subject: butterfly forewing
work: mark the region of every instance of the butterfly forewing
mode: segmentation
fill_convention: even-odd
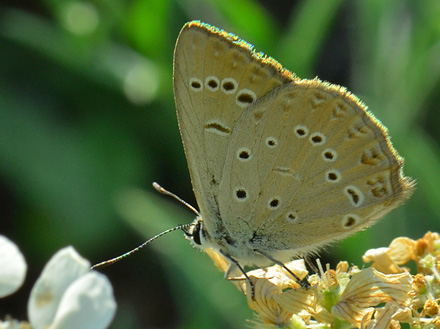
[[[252,46],[227,33],[203,23],[191,22],[184,26],[179,36],[174,53],[174,91],[179,124],[194,190],[200,210],[206,226],[213,233],[219,229],[215,224],[219,217],[217,198],[219,185],[222,179],[223,167],[229,147],[229,141],[235,125],[245,108],[273,89],[294,79],[291,73],[282,69],[276,62],[252,52]]]

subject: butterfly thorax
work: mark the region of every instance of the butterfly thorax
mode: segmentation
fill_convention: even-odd
[[[226,257],[229,262],[239,263],[240,265],[247,266],[254,266],[265,267],[273,264],[273,261],[262,255],[269,252],[273,253],[273,250],[269,251],[267,250],[257,242],[253,242],[252,236],[244,237],[242,234],[239,239],[231,235],[224,227],[221,231],[210,234],[204,225],[202,217],[197,217],[193,222],[189,230],[185,231],[185,235],[188,240],[190,240],[193,246],[202,250],[206,250],[210,248]],[[285,255],[279,256],[286,261],[292,258],[291,251],[286,257]]]

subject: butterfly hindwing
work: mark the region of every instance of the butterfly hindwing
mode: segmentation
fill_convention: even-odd
[[[219,197],[220,212],[233,215],[224,218],[227,230],[242,236],[243,225],[236,224],[243,221],[251,231],[248,235],[258,242],[260,249],[268,251],[272,248],[306,251],[351,234],[363,228],[400,204],[408,197],[411,184],[401,174],[403,162],[392,146],[382,125],[368,112],[363,104],[343,88],[323,83],[318,80],[298,80],[278,88],[260,99],[243,113],[236,125],[230,141]],[[245,149],[248,155],[244,158],[239,155]]]

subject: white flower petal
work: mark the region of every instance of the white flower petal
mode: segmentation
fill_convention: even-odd
[[[69,286],[77,279],[90,270],[90,263],[76,252],[73,247],[66,247],[57,252],[49,261],[46,265],[32,290],[28,304],[28,317],[34,329],[40,329],[45,328],[53,322],[58,306],[63,295]]]
[[[7,238],[1,235],[0,236],[0,298],[7,296],[13,293],[21,286],[24,281],[26,274],[27,270],[27,266],[24,258],[17,246],[11,241]]]
[[[67,290],[61,301],[51,329],[103,329],[108,327],[115,314],[116,308],[116,303],[114,299],[112,287],[108,279],[103,275],[93,271],[83,276],[74,282]]]

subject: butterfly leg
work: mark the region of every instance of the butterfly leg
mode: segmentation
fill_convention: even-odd
[[[296,281],[301,287],[306,288],[310,288],[310,284],[307,280],[306,278],[302,279],[302,280],[294,273],[281,262],[277,260],[268,254],[259,250],[256,249],[253,251],[267,258],[275,264],[276,264],[280,266],[286,270]]]
[[[319,273],[319,271],[317,267],[312,261],[309,257],[305,256],[306,257],[303,257],[307,264],[312,270],[315,273]]]
[[[250,278],[247,274],[244,269],[238,262],[238,261],[233,258],[229,255],[222,252],[221,253],[222,255],[227,258],[230,263],[229,267],[225,273],[225,279],[230,280],[234,280],[233,275],[234,277],[233,272],[237,269],[243,274],[249,284],[251,288],[251,296],[254,301],[255,293],[255,288],[253,283]]]

